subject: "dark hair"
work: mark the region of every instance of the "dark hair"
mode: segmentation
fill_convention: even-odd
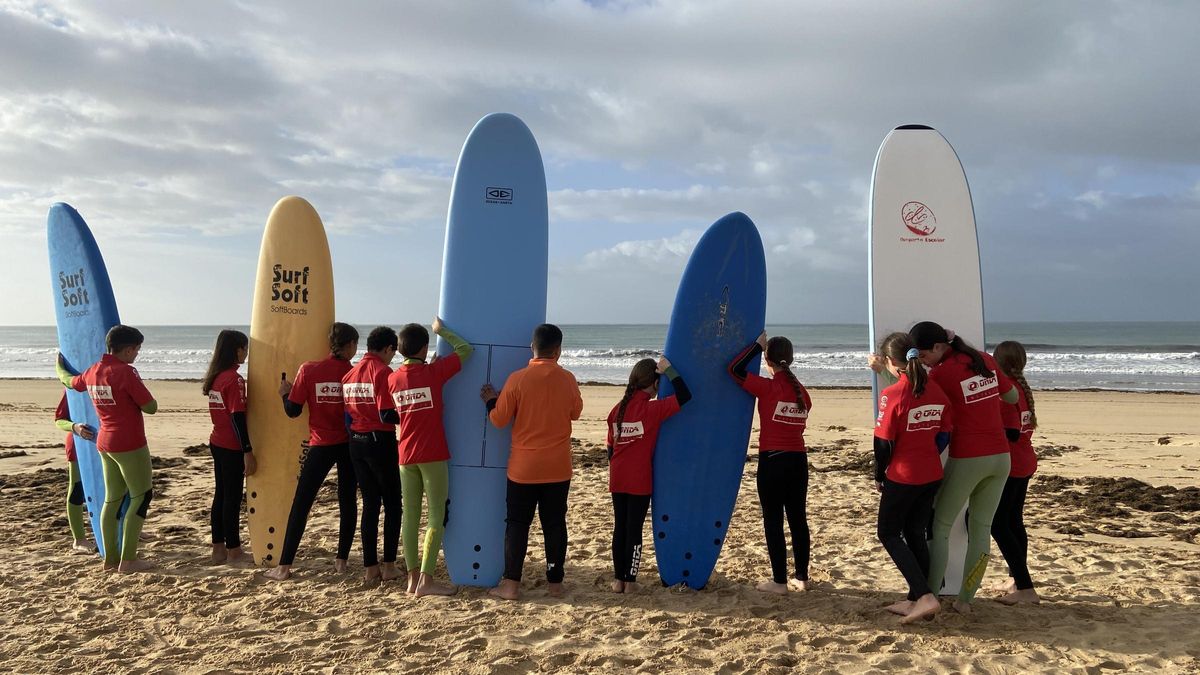
[[[391,327],[380,326],[373,329],[368,336],[367,347],[369,351],[376,352],[381,351],[388,347],[398,348],[398,340],[396,332]]]
[[[795,393],[797,406],[802,412],[807,410],[804,400],[800,383],[789,367],[794,359],[793,345],[788,338],[781,336],[775,336],[768,340],[765,354],[767,362],[785,371]]]
[[[532,338],[532,344],[534,351],[540,354],[552,350],[561,346],[563,339],[563,333],[558,327],[552,324],[545,323],[535,327]]]
[[[237,350],[248,347],[248,337],[241,331],[226,329],[220,331],[217,337],[212,356],[202,386],[202,391],[206,396],[211,391],[215,380],[219,374],[237,363]]]
[[[119,324],[110,328],[106,335],[106,345],[108,353],[113,354],[127,347],[141,345],[144,341],[144,336],[139,330],[133,327]]]
[[[1032,429],[1037,427],[1034,399],[1031,388],[1023,374],[1027,361],[1026,349],[1017,341],[1005,341],[998,344],[994,350],[993,354],[999,368],[1003,372],[1020,386],[1025,396],[1030,415],[1030,425]]]
[[[336,322],[332,324],[329,334],[330,353],[336,353],[352,342],[357,342],[359,338],[359,334],[356,328],[348,324],[339,322]]]
[[[658,379],[657,366],[655,360],[650,358],[645,358],[637,362],[631,370],[623,398],[618,405],[616,424],[617,430],[614,437],[613,445],[614,449],[619,442],[626,409],[628,403],[636,391],[652,386]]]
[[[421,350],[429,345],[430,337],[426,328],[420,324],[414,323],[409,323],[402,327],[399,334],[400,353],[406,358],[413,358],[417,356]]]
[[[915,342],[909,334],[901,332],[896,332],[886,336],[880,344],[879,350],[881,355],[903,365],[903,371],[910,381],[914,396],[920,397],[924,392],[928,376],[918,358],[908,359],[907,354],[909,350],[915,348]]]
[[[953,350],[966,355],[971,359],[970,369],[978,375],[991,378],[995,374],[989,369],[981,354],[958,335],[951,339],[945,329],[937,323],[929,321],[923,321],[914,325],[909,332],[918,350],[931,350],[935,344],[946,343]]]

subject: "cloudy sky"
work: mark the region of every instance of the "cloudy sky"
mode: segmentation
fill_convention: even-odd
[[[248,324],[259,239],[269,209],[280,196],[297,193],[313,203],[327,225],[334,259],[339,318],[359,323],[428,320],[436,310],[447,201],[458,151],[474,121],[491,111],[521,116],[539,140],[550,190],[550,319],[561,323],[666,322],[682,267],[700,231],[727,211],[742,210],[756,220],[768,249],[768,322],[866,322],[866,202],[875,152],[892,126],[917,122],[937,127],[957,149],[972,187],[983,255],[985,299],[991,320],[1200,320],[1196,267],[1200,241],[1200,41],[1200,4],[1193,2],[753,2],[365,2],[43,3],[0,0],[0,324],[53,324],[44,217],[52,202],[69,201],[87,219],[104,252],[125,322],[137,324]]]

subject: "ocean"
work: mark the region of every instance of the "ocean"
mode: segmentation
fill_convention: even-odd
[[[987,324],[988,350],[1000,341],[1011,339],[1024,343],[1029,353],[1026,377],[1036,389],[1096,389],[1200,393],[1200,322],[1025,322]],[[561,364],[575,373],[580,382],[624,383],[632,365],[640,358],[657,356],[665,340],[666,325],[562,325],[566,336]],[[789,336],[797,350],[796,373],[807,386],[866,387],[870,382],[866,366],[868,332],[865,324],[810,324],[806,325],[768,325],[768,334]],[[203,376],[219,326],[139,326],[147,338],[136,367],[146,379],[198,379]],[[15,327],[0,327],[0,377],[38,378],[53,377],[57,335],[53,326]],[[359,326],[364,341],[370,326]],[[247,326],[231,326],[247,332]]]

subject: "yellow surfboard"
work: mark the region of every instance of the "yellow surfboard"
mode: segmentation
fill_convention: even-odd
[[[324,358],[329,352],[328,335],[334,316],[334,291],[331,259],[323,224],[314,208],[305,200],[291,195],[280,200],[269,214],[262,241],[252,309],[248,363],[248,426],[258,465],[256,474],[247,478],[247,501],[250,541],[256,564],[268,566],[277,565],[297,482],[303,443],[308,439],[307,410],[297,419],[286,417],[278,391],[282,372],[292,379],[302,362]]]

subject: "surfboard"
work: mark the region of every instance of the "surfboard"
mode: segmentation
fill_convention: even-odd
[[[512,428],[497,429],[489,423],[479,395],[481,385],[490,382],[499,390],[512,372],[526,366],[531,357],[530,343],[533,329],[545,321],[548,261],[548,212],[545,176],[538,145],[528,127],[512,114],[494,113],[479,119],[463,145],[453,181],[445,242],[439,314],[448,327],[473,344],[475,352],[444,388],[444,423],[450,451],[448,516],[443,548],[450,579],[457,584],[488,587],[498,585],[503,571],[506,472]],[[438,353],[444,357],[453,350],[439,339]]]
[[[64,203],[55,203],[50,208],[47,220],[47,235],[52,292],[55,307],[59,348],[73,371],[81,373],[100,359],[106,351],[105,337],[110,328],[120,323],[116,302],[105,263],[93,235],[84,220],[74,208]],[[105,487],[101,462],[95,443],[76,436],[75,447],[85,495],[85,503],[99,553],[103,557],[106,548],[100,525],[100,512],[105,500]],[[71,419],[99,430],[99,419],[87,392],[67,391]]]
[[[286,417],[278,391],[282,372],[292,379],[302,362],[322,359],[329,354],[328,334],[334,319],[334,290],[331,258],[323,223],[314,208],[301,197],[289,196],[278,201],[268,216],[262,240],[252,307],[247,384],[247,422],[257,462],[257,472],[246,480],[248,519],[251,548],[257,565],[276,566],[295,490],[304,446],[308,438],[307,409],[296,419]]]
[[[659,573],[664,585],[684,584],[696,590],[705,586],[714,568],[727,533],[744,468],[754,410],[754,397],[742,389],[727,372],[729,362],[763,331],[765,318],[766,280],[764,251],[758,230],[748,216],[736,211],[717,220],[698,241],[682,274],[666,337],[665,354],[684,378],[695,398],[662,425],[653,460],[652,532]],[[674,393],[665,377],[660,384],[661,397]],[[760,362],[756,357],[749,370],[757,372]]]
[[[876,158],[872,182],[868,241],[870,350],[876,351],[879,341],[892,332],[909,330],[915,323],[928,319],[952,330],[979,349],[984,348],[984,313],[977,232],[970,191],[962,165],[952,147],[940,133],[925,125],[906,125],[895,128],[883,141]],[[950,536],[950,554],[942,594],[956,594],[962,582],[966,542],[965,511],[956,521]],[[876,402],[880,389],[877,376],[872,375]],[[948,451],[942,455],[943,466],[948,458]]]

